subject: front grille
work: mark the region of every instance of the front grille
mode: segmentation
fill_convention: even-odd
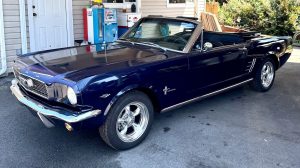
[[[16,78],[19,82],[20,85],[26,90],[32,93],[47,99],[49,98],[48,95],[47,85],[44,83],[38,80],[31,77],[29,77],[20,73],[18,70],[14,69],[14,73]]]

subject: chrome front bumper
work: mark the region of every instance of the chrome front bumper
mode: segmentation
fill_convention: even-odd
[[[14,79],[10,88],[13,94],[18,100],[20,102],[26,106],[36,111],[39,117],[45,125],[47,127],[54,127],[54,125],[45,117],[48,117],[58,119],[63,121],[67,123],[76,123],[82,121],[98,116],[101,112],[101,110],[96,110],[90,111],[80,114],[70,111],[64,111],[64,112],[56,110],[57,109],[52,109],[36,102],[25,96],[20,89],[18,85],[18,80]]]

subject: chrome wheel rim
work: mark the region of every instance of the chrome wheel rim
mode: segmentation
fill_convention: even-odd
[[[124,142],[133,142],[140,138],[144,133],[145,132],[148,125],[149,119],[149,113],[147,107],[143,103],[139,102],[134,102],[125,106],[118,116],[118,119],[116,125],[116,129],[118,137]]]
[[[261,75],[261,79],[263,87],[267,88],[272,84],[274,77],[274,73],[275,75],[273,65],[271,62],[266,62],[263,67],[262,70]]]

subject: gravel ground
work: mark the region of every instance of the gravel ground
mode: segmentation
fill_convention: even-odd
[[[98,135],[97,130],[82,131],[70,133],[61,128],[46,129],[41,122],[30,114],[24,107],[19,104],[9,91],[11,76],[0,79],[0,167],[85,167],[134,168],[163,167],[180,168],[185,167],[194,168],[232,168],[255,167],[272,168],[276,167],[291,168],[300,168],[300,49],[295,49],[293,56],[285,66],[278,71],[274,88],[268,93],[258,93],[251,90],[246,86],[238,88],[226,93],[198,102],[189,105],[173,111],[156,116],[152,130],[145,142],[132,150],[120,152],[112,150],[104,144]]]

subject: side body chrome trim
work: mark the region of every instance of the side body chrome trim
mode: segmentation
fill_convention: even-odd
[[[218,90],[201,96],[194,98],[178,104],[168,107],[162,110],[161,112],[165,112],[175,109],[184,105],[190,103],[200,100],[216,95],[223,92],[227,90],[229,90],[242,85],[247,83],[253,80],[253,78],[252,78],[234,85]]]

